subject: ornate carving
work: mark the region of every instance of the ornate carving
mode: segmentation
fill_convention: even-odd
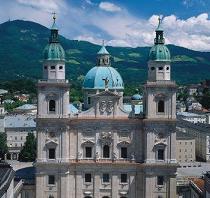
[[[114,106],[113,101],[109,100],[111,101],[101,101],[99,105],[99,109],[101,113],[107,112],[108,113],[112,113],[114,108]]]
[[[114,152],[113,151],[112,157],[114,161],[117,159],[117,154]]]
[[[51,94],[46,95],[46,99],[47,101],[52,100],[57,100],[58,99],[58,95],[54,93],[49,93]]]
[[[101,132],[99,138],[100,141],[104,144],[111,144],[111,143],[113,139],[112,132]]]
[[[108,101],[107,104],[107,111],[108,113],[112,113],[114,107],[113,102],[114,101]]]
[[[99,153],[97,151],[95,155],[96,160],[100,159],[99,158]]]
[[[80,152],[77,153],[77,158],[80,159],[82,158],[82,153]]]
[[[104,113],[106,110],[106,101],[101,101],[100,104],[99,109],[101,113]]]
[[[135,161],[135,153],[134,151],[131,155],[131,161]]]

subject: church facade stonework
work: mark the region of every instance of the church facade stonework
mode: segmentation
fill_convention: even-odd
[[[35,163],[36,171],[36,198],[176,198],[176,171],[177,167],[176,156],[176,84],[170,78],[170,52],[164,44],[163,32],[160,22],[156,32],[155,43],[150,52],[150,59],[148,65],[148,80],[145,85],[143,103],[143,112],[136,114],[123,109],[123,82],[119,73],[110,65],[110,55],[104,45],[98,53],[97,64],[86,75],[83,86],[84,94],[84,110],[77,113],[70,113],[69,106],[69,84],[65,77],[65,53],[58,39],[58,30],[54,19],[49,42],[44,51],[43,78],[38,83],[37,141],[37,159]]]

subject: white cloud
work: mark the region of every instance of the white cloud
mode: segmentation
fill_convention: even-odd
[[[99,4],[99,8],[102,10],[109,12],[117,12],[121,11],[121,8],[118,6],[112,3],[108,2],[102,2]]]
[[[43,10],[48,12],[57,11],[59,10],[59,5],[61,2],[62,1],[50,0],[45,1],[47,0],[17,0],[17,2],[23,5],[32,7],[33,8],[40,9],[38,10]]]
[[[18,19],[31,20],[42,24],[50,28],[52,21],[52,17],[50,13],[54,11],[58,12],[57,24],[60,29],[60,33],[66,37],[72,39],[84,40],[99,44],[105,39],[107,44],[107,45],[136,47],[139,46],[151,46],[154,42],[155,32],[158,22],[158,15],[153,15],[147,19],[138,18],[129,13],[126,9],[123,9],[119,12],[115,12],[114,15],[96,8],[96,6],[91,6],[85,10],[77,6],[71,5],[65,0],[49,0],[47,4],[45,0],[10,0],[2,2],[0,9],[0,22],[4,22],[10,18],[11,20]],[[210,21],[208,13],[202,13],[202,14],[185,19],[181,19],[174,15],[165,16],[162,24],[165,31],[164,35],[167,44],[173,44],[196,50],[206,51],[210,51]],[[36,3],[40,1],[40,5]]]

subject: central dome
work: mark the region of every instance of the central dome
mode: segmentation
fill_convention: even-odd
[[[108,81],[108,89],[119,90],[123,90],[124,88],[123,81],[121,76],[113,67],[107,66],[108,67],[102,66],[95,66],[89,71],[85,77],[83,85],[83,89],[105,89],[105,84],[104,80],[107,79]]]

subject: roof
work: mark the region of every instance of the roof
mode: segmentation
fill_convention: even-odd
[[[85,89],[105,89],[105,80],[107,77],[108,83],[108,88],[111,89],[120,89],[120,90],[124,89],[124,86],[123,81],[121,76],[113,67],[107,66],[96,66],[89,70],[89,71],[85,77],[83,85],[84,90]]]
[[[52,27],[51,25],[51,30],[58,30],[58,28],[56,22],[54,20]]]
[[[25,114],[27,115],[20,114],[22,115],[17,114],[19,115],[14,114],[16,115],[9,115],[5,116],[4,121],[5,119],[5,128],[26,128],[24,127],[35,128],[36,126],[35,117],[37,116],[33,115],[29,115]]]
[[[14,178],[15,172],[10,165],[6,163],[0,162],[0,197],[2,197],[9,187],[12,180]]]
[[[135,94],[130,98],[133,100],[140,100],[144,97],[143,96],[139,94]]]
[[[0,89],[0,95],[8,93],[8,91],[3,89]]]
[[[177,112],[178,117],[179,116],[188,117],[205,117],[207,116],[203,114],[199,114],[188,112]]]
[[[15,179],[18,180],[22,179],[24,180],[24,184],[35,184],[35,167],[26,167],[21,169],[20,169],[16,171],[15,175]]]
[[[135,109],[133,110],[135,110],[135,114],[141,114],[139,113],[143,112],[143,105],[135,105]],[[132,105],[130,104],[123,104],[123,109],[128,112],[131,112],[132,110]]]
[[[154,45],[151,49],[149,55],[149,59],[155,61],[170,61],[171,59],[170,52],[169,50],[165,45],[161,44],[156,44],[158,45]]]
[[[202,193],[203,191],[204,193],[204,186],[205,182],[204,179],[198,178],[192,178],[191,180],[191,184],[198,190]]]
[[[109,55],[109,53],[104,45],[103,45],[97,54],[102,55]]]
[[[7,99],[2,102],[4,103],[10,103],[10,104],[15,102],[16,101],[9,99]]]
[[[37,106],[32,104],[25,104],[16,108],[18,110],[32,110],[37,109]]]
[[[65,61],[65,52],[63,48],[60,44],[61,43],[48,43],[43,52],[44,58],[46,60],[58,60]]]
[[[177,129],[176,135],[176,139],[179,140],[195,140],[195,136],[194,138],[193,136],[182,132],[178,130]]]
[[[70,103],[69,106],[69,111],[71,114],[75,114],[79,112],[79,111],[74,105]]]

